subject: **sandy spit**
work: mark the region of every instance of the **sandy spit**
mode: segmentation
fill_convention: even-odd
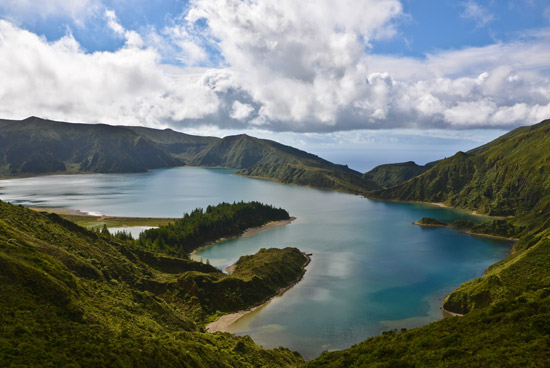
[[[302,273],[299,279],[288,287],[282,288],[273,296],[263,303],[245,310],[240,311],[222,316],[217,320],[206,325],[206,331],[211,333],[218,332],[226,332],[229,327],[245,315],[254,311],[270,303],[274,298],[282,296],[283,294],[301,281],[306,271],[306,267],[308,266],[311,261],[311,254],[303,253],[307,258],[307,261],[303,267]]]

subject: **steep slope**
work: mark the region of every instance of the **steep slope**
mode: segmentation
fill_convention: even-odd
[[[229,312],[259,303],[299,278],[308,259],[295,248],[264,251],[242,261],[235,276],[227,276],[211,266],[183,259],[154,254],[111,236],[91,232],[55,215],[39,213],[0,201],[0,355],[4,366],[45,366],[219,367],[296,366],[302,362],[300,356],[285,349],[265,350],[257,346],[247,337],[235,337],[228,334],[208,334],[202,332],[205,321],[219,312]],[[267,265],[260,273],[254,269],[254,261]]]
[[[459,152],[455,155],[439,162],[432,168],[419,176],[397,186],[373,193],[374,198],[432,202],[443,202],[451,206],[475,210],[485,214],[500,216],[511,216],[529,211],[540,203],[549,201],[550,183],[550,121],[545,121],[534,126],[520,128],[470,153]]]
[[[268,140],[254,138],[246,135],[224,137],[221,141],[212,144],[196,157],[191,163],[200,166],[217,166],[244,169],[238,173],[243,176],[260,177],[275,180],[283,183],[309,186],[321,188],[328,188],[359,193],[369,190],[377,189],[378,185],[371,181],[363,179],[360,173],[350,169],[346,166],[337,165],[306,152]]]
[[[141,172],[150,169],[183,165],[183,161],[171,156],[158,147],[150,140],[125,127],[102,125],[73,124],[51,121],[32,117],[21,121],[4,121],[0,126],[0,175],[9,176],[38,174],[62,171],[75,172]]]
[[[363,175],[364,179],[373,181],[382,188],[386,189],[400,184],[423,173],[432,167],[438,162],[432,162],[422,166],[418,165],[412,161],[402,163],[386,164],[378,166]]]
[[[127,128],[148,139],[165,152],[185,162],[188,162],[210,145],[221,140],[220,138],[214,137],[195,136],[174,131],[170,129],[161,130],[142,127],[132,127]]]

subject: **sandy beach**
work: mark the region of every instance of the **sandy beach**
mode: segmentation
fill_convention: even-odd
[[[259,227],[255,227],[247,229],[240,235],[233,238],[246,237],[249,237],[259,233],[265,231],[280,227],[287,225],[296,220],[296,217],[291,217],[287,220],[276,221],[270,222],[264,225]],[[221,238],[213,242],[209,242],[205,244],[192,251],[189,256],[193,259],[194,256],[199,252],[204,249],[224,241],[228,240],[232,238]],[[232,266],[230,266],[225,269],[227,273],[227,269]]]
[[[282,296],[283,294],[294,286],[301,281],[306,271],[307,267],[311,261],[311,254],[302,253],[307,257],[307,262],[304,264],[302,273],[299,279],[288,287],[282,288],[273,296],[263,303],[245,310],[240,311],[222,316],[217,320],[206,325],[206,331],[211,333],[218,332],[224,332],[234,323],[247,314],[252,312],[259,308],[263,307],[271,302],[275,298]],[[233,265],[229,267],[236,266]]]
[[[244,231],[242,235],[239,237],[247,237],[252,236],[258,233],[269,230],[287,225],[296,220],[296,217],[289,217],[291,218],[287,220],[275,221],[271,222],[259,227],[250,228]]]
[[[451,312],[447,310],[443,307],[441,307],[442,312],[445,318],[446,317],[462,317],[465,315],[459,313]]]

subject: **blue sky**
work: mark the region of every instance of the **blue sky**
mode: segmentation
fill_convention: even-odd
[[[482,1],[426,0],[405,0],[401,2],[403,9],[403,16],[396,20],[397,28],[397,35],[388,39],[377,40],[368,51],[375,53],[407,56],[421,58],[428,54],[443,50],[485,46],[500,42],[507,42],[528,36],[531,31],[550,27],[550,3],[546,0],[518,1],[495,0]],[[88,52],[103,51],[115,51],[124,45],[124,40],[113,36],[112,32],[107,26],[101,9],[83,18],[75,18],[69,14],[56,14],[45,17],[11,15],[9,9],[2,8],[0,16],[5,19],[13,19],[24,28],[44,36],[51,41],[57,40],[70,31],[79,42]],[[116,12],[119,22],[124,28],[144,32],[150,27],[161,29],[181,18],[189,7],[188,0],[145,0],[119,1],[107,0],[102,2],[103,6]],[[472,8],[472,4],[477,4],[479,11],[468,13],[468,9]],[[176,59],[168,61],[178,63]]]
[[[442,50],[485,46],[500,42],[509,42],[525,36],[525,34],[533,30],[547,28],[550,24],[550,16],[548,12],[549,2],[545,0],[521,1],[496,0],[490,1],[418,0],[406,0],[402,2],[405,12],[409,17],[403,21],[399,28],[400,36],[374,44],[374,50],[383,53],[399,54],[408,56],[419,57]]]
[[[520,125],[533,124],[550,116],[550,3],[546,0],[463,0],[301,0],[193,0],[42,0],[1,0],[0,11],[0,116],[17,120],[33,114],[55,120],[168,127],[195,134],[225,135],[243,132],[288,143],[362,170],[382,162],[412,160],[425,162],[476,146]]]

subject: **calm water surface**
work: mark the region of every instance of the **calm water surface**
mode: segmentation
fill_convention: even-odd
[[[177,217],[195,208],[225,202],[257,200],[287,209],[297,220],[290,225],[261,233],[252,237],[227,241],[201,251],[198,256],[209,259],[212,264],[221,268],[234,263],[242,255],[255,253],[261,248],[294,246],[313,255],[304,279],[296,286],[264,307],[244,317],[230,328],[237,334],[249,334],[257,343],[266,347],[286,346],[300,352],[305,358],[313,358],[323,351],[345,348],[390,328],[414,327],[441,318],[439,307],[444,296],[465,281],[481,275],[488,266],[505,257],[511,247],[509,243],[473,237],[448,229],[421,228],[410,223],[424,217],[434,217],[446,221],[471,217],[464,212],[420,205],[371,201],[355,195],[278,184],[270,181],[244,178],[232,175],[236,170],[218,169],[177,168],[138,174],[109,174],[49,176],[0,181],[0,198],[5,201],[35,207],[59,207],[107,215]]]

